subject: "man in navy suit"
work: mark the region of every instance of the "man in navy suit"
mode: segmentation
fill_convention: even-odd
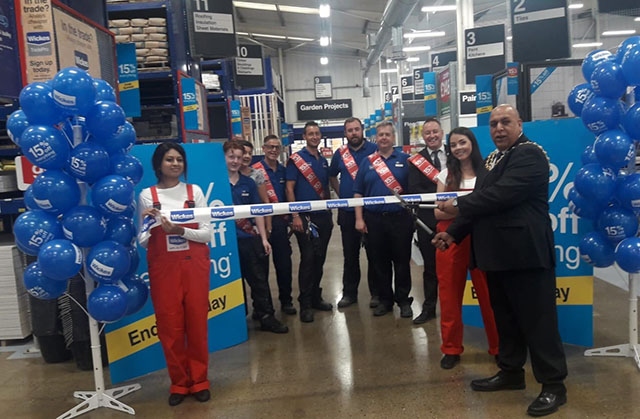
[[[486,164],[489,172],[472,193],[468,195],[438,203],[439,209],[459,216],[446,232],[438,233],[432,241],[435,246],[441,249],[471,233],[473,264],[486,271],[491,301],[499,336],[499,372],[490,378],[472,380],[471,386],[474,391],[491,391],[525,389],[524,367],[528,350],[535,379],[542,384],[542,391],[526,412],[532,416],[543,416],[554,412],[567,401],[564,379],[567,375],[566,360],[558,328],[555,292],[556,288],[554,239],[548,212],[549,162],[543,149],[528,139],[522,132],[522,122],[516,109],[509,105],[500,105],[492,111],[490,118],[490,132],[497,149],[487,157]]]

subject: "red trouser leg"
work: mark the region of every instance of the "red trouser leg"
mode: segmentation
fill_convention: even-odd
[[[486,274],[482,271],[476,268],[471,271],[472,282],[477,296],[489,347],[489,354],[493,355],[497,355],[499,351],[499,341],[497,329],[495,322],[493,310],[491,306],[488,288],[486,280]]]
[[[441,335],[442,339],[441,352],[447,355],[460,355],[464,349],[462,344],[463,338],[462,307],[470,249],[468,237],[458,245],[452,244],[446,251],[436,251],[436,269],[438,280],[438,291],[440,303],[441,321]]]

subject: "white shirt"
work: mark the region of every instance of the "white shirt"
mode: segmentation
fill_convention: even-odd
[[[474,190],[477,177],[466,179],[462,179],[459,186],[459,190]],[[448,173],[448,169],[445,167],[436,177],[437,180],[444,185],[446,185],[446,181]]]

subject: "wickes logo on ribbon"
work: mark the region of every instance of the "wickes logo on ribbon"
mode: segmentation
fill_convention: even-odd
[[[232,208],[226,208],[224,209],[211,209],[211,218],[220,219],[222,219],[232,217],[235,215],[234,209]]]
[[[303,212],[312,210],[311,203],[306,202],[308,203],[301,203],[289,204],[289,211],[292,212]]]
[[[272,214],[273,212],[273,206],[271,205],[260,205],[256,206],[252,206],[250,209],[251,214],[254,215],[265,215]]]
[[[189,221],[195,219],[195,216],[193,210],[186,210],[182,211],[172,211],[170,215],[171,222],[172,221],[182,222]]]

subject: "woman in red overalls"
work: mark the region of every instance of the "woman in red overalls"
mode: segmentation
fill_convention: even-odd
[[[142,228],[138,240],[147,251],[151,296],[155,311],[158,336],[163,349],[171,382],[169,404],[173,406],[180,404],[189,393],[202,403],[209,399],[207,326],[210,264],[209,249],[210,232],[206,223],[175,224],[160,214],[160,209],[166,210],[182,208],[206,207],[207,203],[200,187],[181,182],[182,175],[186,180],[187,163],[185,151],[179,144],[167,142],[157,146],[152,158],[152,165],[158,180],[157,185],[144,189],[139,196],[139,209],[144,226],[155,218],[157,225],[146,231]]]
[[[458,244],[452,244],[447,250],[436,252],[436,271],[438,279],[438,291],[440,300],[442,345],[441,350],[444,355],[441,361],[441,368],[451,370],[460,360],[460,355],[464,349],[462,344],[463,338],[462,307],[464,292],[467,281],[467,271],[470,270],[472,282],[479,304],[489,345],[489,354],[496,356],[498,352],[498,335],[490,302],[485,273],[477,268],[470,269],[470,260],[471,254],[470,240],[468,236]],[[477,176],[483,176],[486,172],[476,139],[472,131],[463,126],[452,130],[449,136],[450,155],[447,162],[447,167],[438,174],[437,192],[470,190],[474,189]],[[453,220],[453,216],[434,208],[435,216],[438,221],[437,232],[445,231]]]

